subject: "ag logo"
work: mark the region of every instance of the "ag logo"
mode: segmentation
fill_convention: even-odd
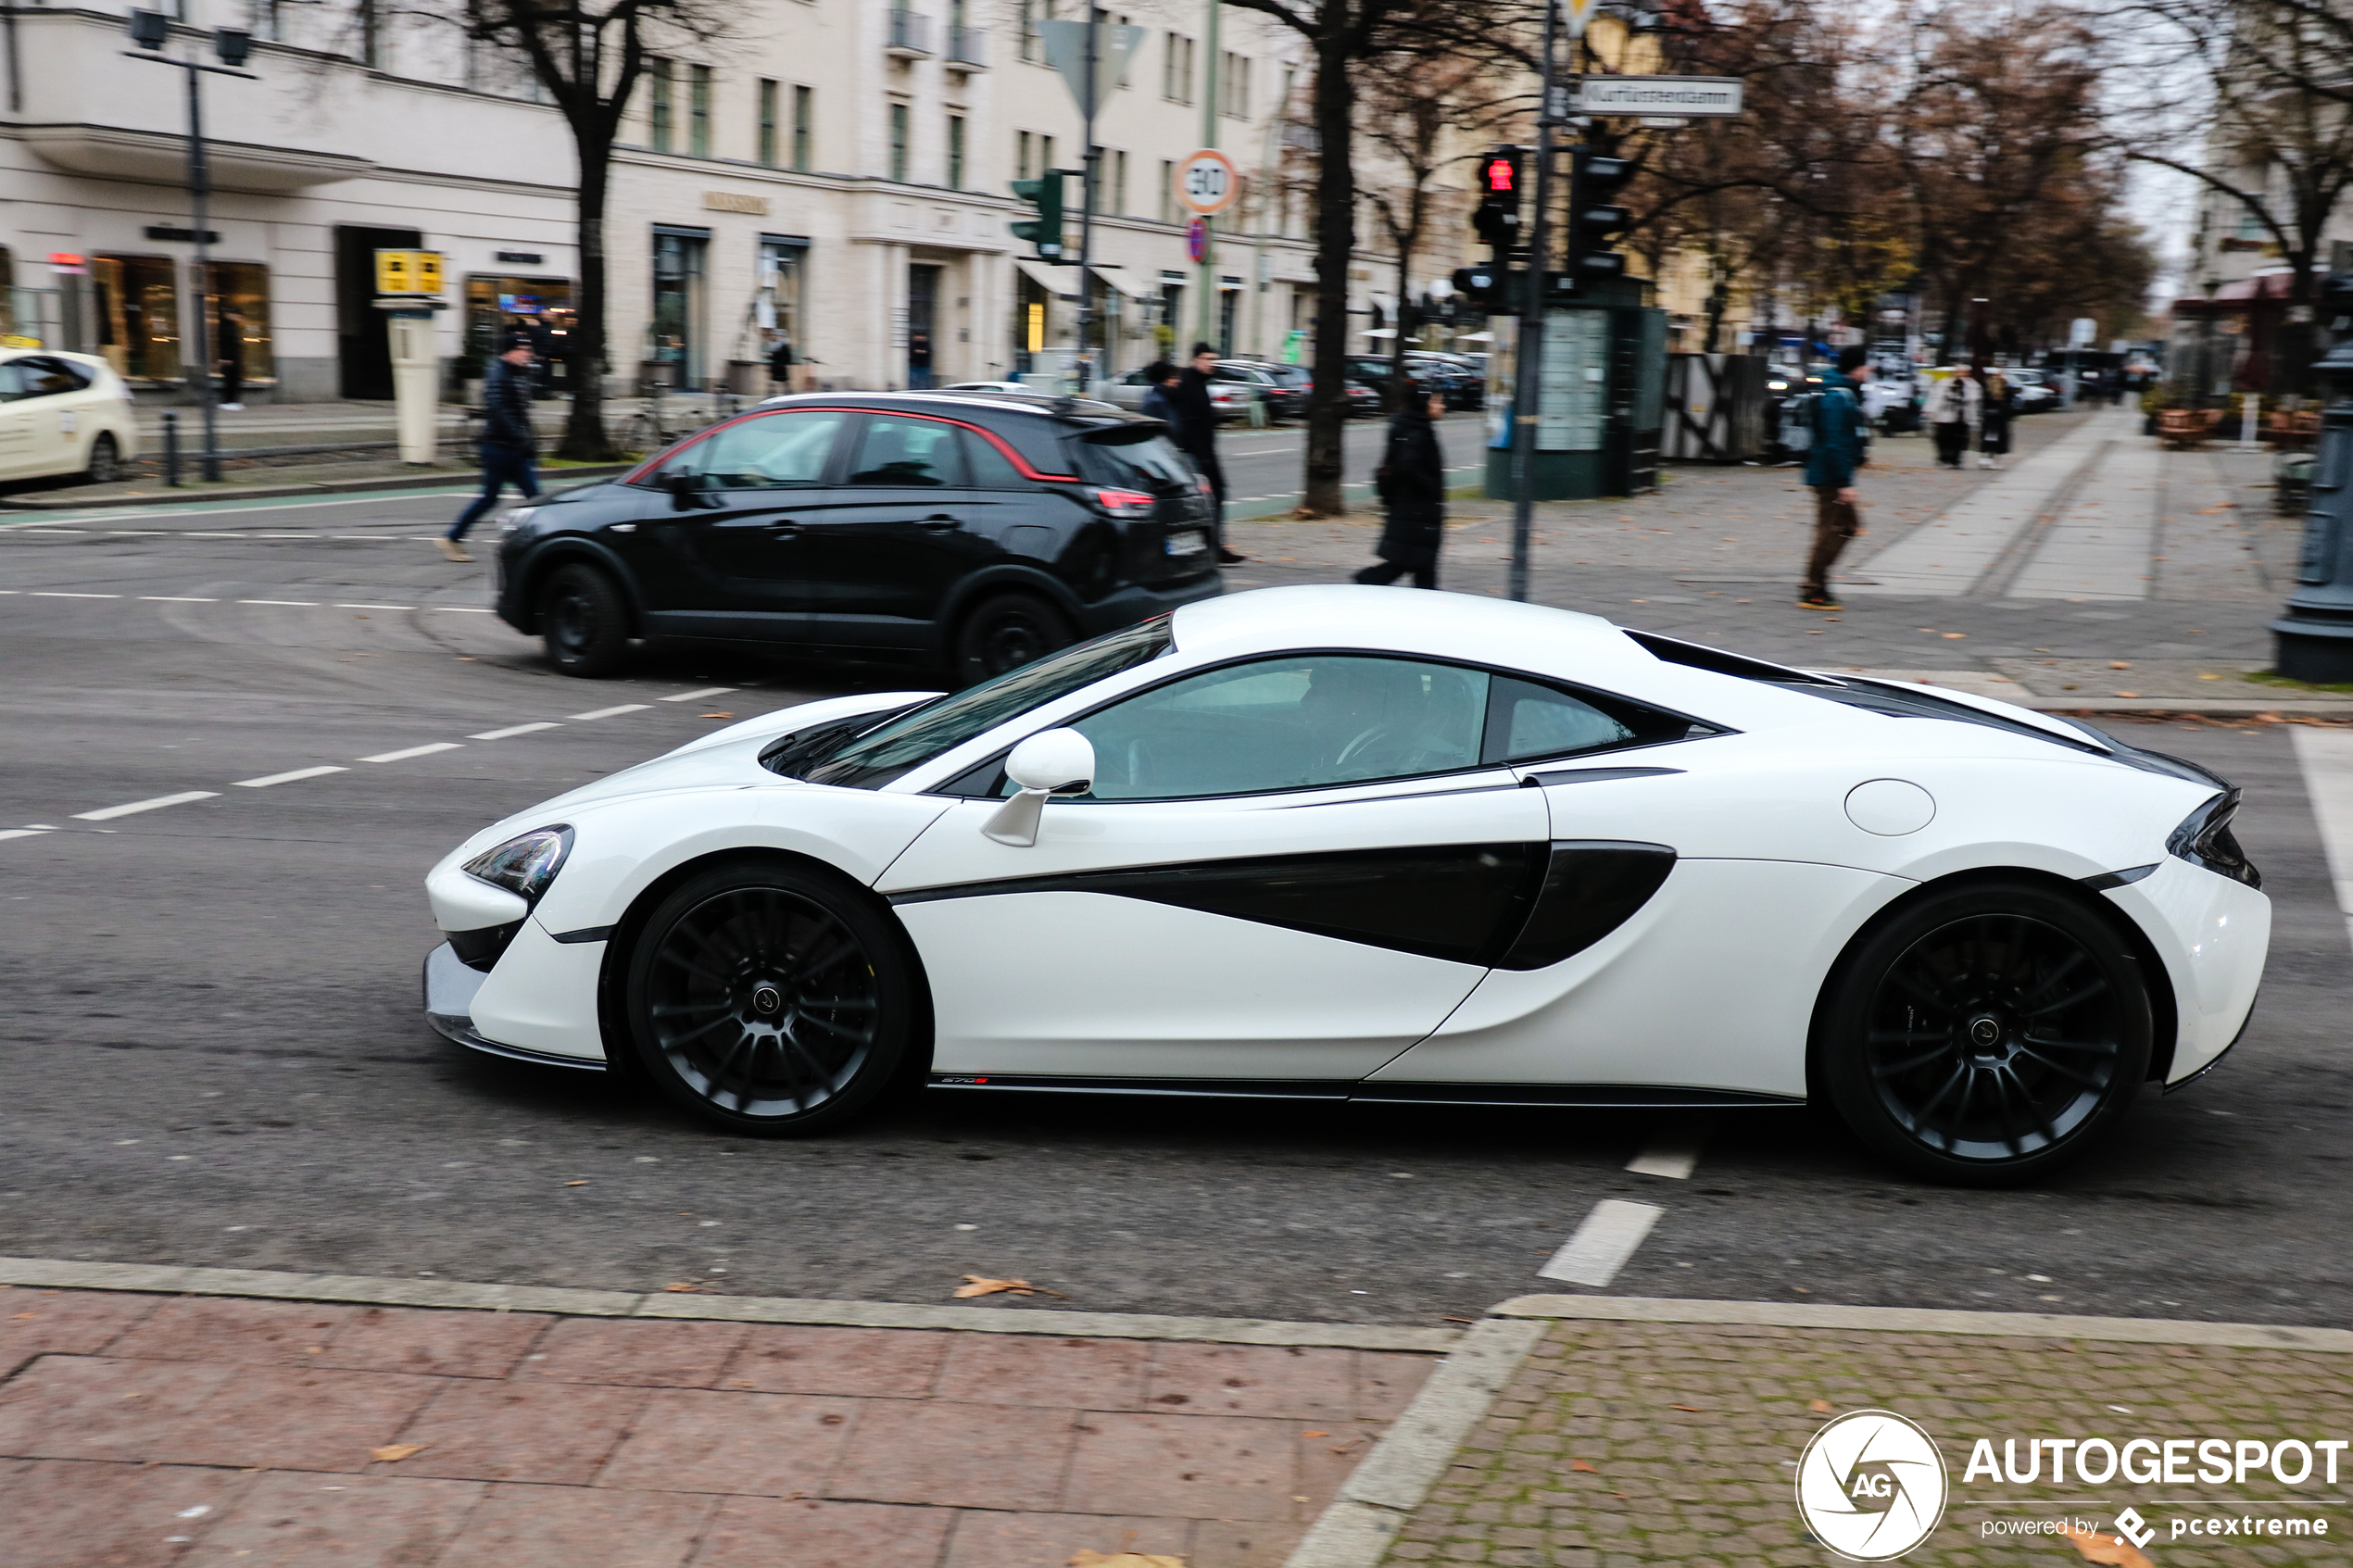
[[[1927,1432],[1900,1415],[1875,1410],[1852,1412],[1826,1424],[1808,1443],[1798,1467],[1796,1492],[1800,1513],[1820,1543],[1838,1555],[1858,1562],[1883,1562],[1898,1558],[1922,1543],[1937,1528],[1947,1499],[1948,1479],[1941,1454]]]

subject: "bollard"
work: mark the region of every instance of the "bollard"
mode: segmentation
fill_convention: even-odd
[[[162,416],[164,481],[167,486],[177,487],[182,486],[181,456],[177,415],[168,409]]]
[[[2260,395],[2250,394],[2244,398],[2240,436],[2237,449],[2245,453],[2259,450],[2258,436]]]

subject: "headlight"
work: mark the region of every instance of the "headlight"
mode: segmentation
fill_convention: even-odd
[[[1768,383],[1768,389],[1776,391],[1786,390],[1788,383],[1781,381],[1773,381]]]
[[[558,824],[525,834],[492,848],[466,863],[462,870],[480,880],[516,894],[534,905],[556,875],[573,845],[573,833],[569,825]]]
[[[512,533],[532,519],[539,508],[535,507],[522,507],[509,511],[502,520],[502,533]]]
[[[2233,788],[2201,805],[2175,829],[2166,843],[2169,853],[2205,869],[2259,890],[2262,878],[2233,834],[2232,825],[2241,799],[2240,790]]]

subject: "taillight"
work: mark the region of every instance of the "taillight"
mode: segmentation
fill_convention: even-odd
[[[1095,493],[1099,503],[1112,517],[1127,519],[1147,518],[1151,515],[1156,498],[1148,493],[1122,489],[1100,488]]]

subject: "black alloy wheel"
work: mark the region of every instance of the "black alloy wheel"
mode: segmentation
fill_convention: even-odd
[[[607,572],[593,566],[573,562],[560,567],[551,577],[541,600],[539,625],[550,659],[562,674],[598,679],[617,671],[624,659],[629,640],[627,608],[620,588]]]
[[[1076,634],[1065,616],[1043,600],[1028,593],[1008,592],[988,596],[961,621],[956,639],[954,671],[962,685],[975,684],[1069,646]]]
[[[2028,884],[1995,884],[1959,888],[1916,904],[1869,935],[1843,968],[1827,1012],[1819,1069],[1834,1103],[1855,1134],[1886,1158],[1931,1178],[1970,1185],[2009,1185],[2047,1173],[2082,1156],[2121,1119],[2146,1076],[2152,1047],[2152,1007],[2140,964],[2106,917],[2062,892]]]
[[[780,862],[761,861],[706,872],[668,895],[643,925],[628,960],[626,1010],[641,1062],[671,1099],[736,1133],[797,1135],[835,1126],[863,1110],[892,1081],[908,1048],[913,972],[899,933],[862,891],[829,876]]]
[[[110,433],[101,433],[94,438],[85,475],[87,482],[94,483],[115,483],[123,477],[123,468],[115,438]]]

